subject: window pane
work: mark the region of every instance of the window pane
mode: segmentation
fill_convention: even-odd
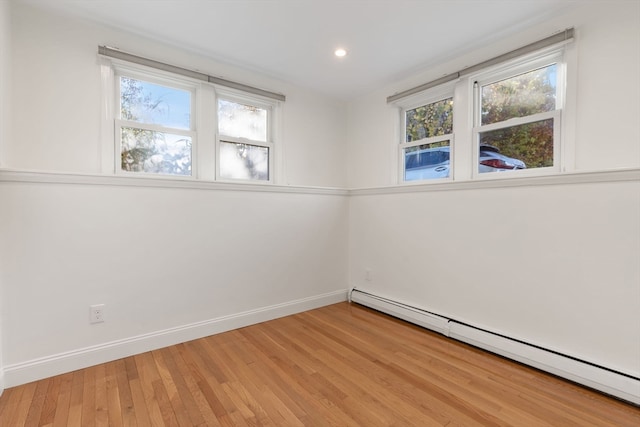
[[[480,133],[480,142],[479,173],[529,168],[553,167],[553,152],[554,144],[553,140],[554,126],[554,119],[546,120]]]
[[[220,177],[225,178],[237,179],[260,180],[269,180],[269,148],[265,147],[246,144],[221,141],[220,146]]]
[[[404,149],[405,167],[405,181],[444,178],[449,177],[450,161],[450,141],[446,140],[430,144],[425,144]]]
[[[191,137],[127,127],[122,127],[121,132],[121,167],[123,171],[156,173],[180,175],[191,175],[192,142]]]
[[[482,100],[481,123],[483,125],[504,121],[516,117],[523,117],[538,113],[556,110],[556,82],[557,66],[554,64],[549,66],[532,71],[482,87]]]
[[[450,134],[454,131],[452,130],[453,118],[453,99],[449,98],[444,100],[429,104],[406,111],[406,142],[418,141],[425,138]]]
[[[251,139],[251,140],[265,142],[267,141],[267,109],[242,104],[220,99],[218,102],[218,119],[219,133],[226,136]]]
[[[150,124],[155,124],[180,129],[190,129],[191,111],[191,92],[121,76],[120,81],[120,101],[121,119]]]

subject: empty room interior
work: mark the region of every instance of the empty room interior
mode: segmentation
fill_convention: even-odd
[[[640,19],[639,0],[369,0],[173,0],[159,1],[0,0],[0,425],[380,425],[638,425],[640,421]]]

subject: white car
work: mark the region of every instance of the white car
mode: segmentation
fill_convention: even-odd
[[[526,165],[523,161],[500,154],[500,150],[496,147],[484,144],[480,146],[479,167],[479,173],[490,172],[501,172],[511,170],[525,169]]]
[[[450,162],[450,147],[437,147],[410,152],[405,155],[405,181],[445,178],[449,176]],[[479,173],[492,172],[499,172],[526,168],[525,163],[520,160],[512,158],[502,155],[497,147],[482,144],[480,147],[479,160]]]

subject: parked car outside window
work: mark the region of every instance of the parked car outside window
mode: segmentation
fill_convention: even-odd
[[[450,170],[450,147],[446,146],[419,150],[407,153],[405,157],[405,181],[445,178],[449,176]],[[527,169],[523,161],[503,155],[497,147],[489,145],[481,145],[479,156],[479,172],[503,172],[513,170]]]

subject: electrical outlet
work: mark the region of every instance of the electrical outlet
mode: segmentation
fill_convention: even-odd
[[[105,320],[104,316],[105,304],[98,304],[96,305],[91,305],[90,308],[90,322],[91,324],[104,322]]]
[[[371,282],[372,280],[372,273],[371,269],[366,269],[365,272],[365,279],[367,282]]]

